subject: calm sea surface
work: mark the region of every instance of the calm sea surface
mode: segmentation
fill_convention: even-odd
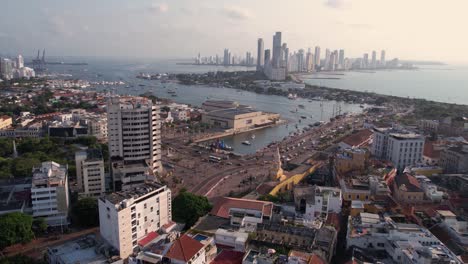
[[[259,110],[280,113],[283,119],[288,119],[289,124],[224,138],[226,143],[234,147],[235,152],[242,153],[251,153],[266,146],[271,142],[280,140],[291,133],[321,120],[327,121],[332,116],[333,110],[340,107],[342,112],[352,112],[356,113],[363,110],[357,105],[347,104],[342,102],[328,101],[321,102],[302,99],[290,100],[284,97],[251,93],[234,89],[203,86],[188,86],[171,83],[162,83],[152,80],[142,80],[134,77],[139,73],[202,73],[210,71],[231,71],[254,70],[254,68],[238,67],[208,66],[178,65],[176,60],[154,61],[129,61],[102,59],[103,60],[85,59],[88,65],[82,66],[48,65],[49,71],[54,73],[69,74],[74,78],[92,81],[114,81],[121,80],[134,87],[116,86],[115,92],[121,94],[139,95],[148,91],[159,97],[170,98],[176,102],[199,106],[207,99],[221,99],[234,100],[246,105],[250,105]],[[305,77],[307,83],[339,88],[380,93],[399,96],[424,98],[432,100],[464,104],[468,104],[468,67],[455,67],[446,66],[426,68],[412,71],[380,71],[372,73],[351,72],[336,76],[339,80],[323,79],[311,79],[318,77],[330,77],[330,75],[310,75]],[[173,90],[177,92],[177,97],[171,97],[167,90]],[[253,145],[247,146],[240,144],[245,140],[249,140]],[[110,87],[96,89],[102,91]],[[251,139],[254,134],[256,139]]]

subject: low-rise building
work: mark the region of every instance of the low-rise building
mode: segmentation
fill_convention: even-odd
[[[367,152],[365,150],[357,148],[349,148],[345,149],[336,155],[335,160],[335,169],[337,173],[341,175],[350,172],[363,172],[366,166],[366,163],[368,156]]]
[[[121,258],[127,258],[138,246],[138,241],[142,239],[151,232],[157,231],[163,226],[171,221],[171,191],[165,186],[154,183],[145,183],[144,185],[125,191],[115,192],[99,199],[99,209],[100,231],[102,237],[110,244],[118,250]]]
[[[234,129],[235,131],[239,131],[251,128],[260,127],[269,125],[273,124],[278,121],[280,117],[279,114],[271,113],[266,113],[259,111],[247,108],[231,108],[229,109],[215,110],[202,114],[202,122],[213,126],[222,128],[227,129]]]
[[[434,184],[432,182],[429,178],[423,175],[416,175],[415,178],[419,181],[421,189],[423,190],[427,199],[433,202],[441,202],[444,194],[444,192],[438,190],[437,186]]]
[[[171,263],[178,264],[207,264],[206,253],[205,245],[187,235],[183,235],[174,242],[165,255],[166,258],[170,259]]]
[[[49,264],[74,264],[81,263],[104,264],[124,264],[123,260],[118,256],[116,251],[111,247],[102,242],[98,241],[94,235],[88,235],[88,236],[65,242],[65,243],[48,248],[46,257]]]
[[[223,218],[230,219],[230,225],[235,226],[250,228],[254,228],[258,224],[262,223],[264,220],[268,220],[272,217],[273,211],[273,203],[264,201],[251,200],[227,197],[224,197],[217,201],[212,209],[211,214]]]
[[[33,217],[38,217],[45,218],[46,222],[49,226],[60,226],[68,224],[69,198],[68,183],[68,165],[61,165],[55,162],[49,161],[47,162],[43,162],[40,167],[33,168],[32,184],[31,189],[31,196],[33,211]]]
[[[0,215],[16,212],[26,213],[30,213],[32,209],[30,206],[31,196],[31,178],[9,178],[0,180]]]
[[[104,162],[101,150],[97,149],[86,149],[88,150],[79,151],[75,153],[76,172],[77,180],[77,186],[81,195],[88,196],[92,196],[96,197],[104,194],[106,190]]]
[[[358,148],[364,147],[370,143],[372,139],[373,133],[371,130],[367,129],[363,129],[346,137],[338,144],[341,149]]]
[[[1,130],[11,127],[12,123],[12,117],[6,115],[2,115],[1,117],[0,115],[0,130]]]
[[[409,174],[405,173],[395,177],[394,181],[393,196],[400,202],[407,204],[412,204],[425,202],[424,201],[425,194],[424,191],[421,187],[421,185],[417,178]]]
[[[370,256],[375,255],[376,252],[383,251],[389,256],[390,260],[396,263],[412,263],[416,264],[435,263],[462,263],[453,252],[448,249],[443,243],[428,230],[416,224],[396,223],[390,216],[366,213],[362,213],[355,217],[349,217],[346,241],[346,245],[347,249],[354,248],[360,249]]]
[[[441,225],[444,229],[454,241],[462,245],[468,245],[468,222],[461,219],[456,216],[452,211],[448,210],[437,210],[437,215],[441,221]]]
[[[461,143],[441,151],[440,156],[439,165],[443,168],[445,173],[463,173],[468,172],[468,143]]]
[[[305,187],[294,187],[294,198],[296,210],[301,214],[305,222],[313,222],[317,218],[323,219],[327,219],[328,213],[340,213],[342,204],[341,194],[341,190],[338,188],[329,187],[313,186],[309,186]]]

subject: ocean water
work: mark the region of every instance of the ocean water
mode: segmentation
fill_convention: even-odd
[[[389,95],[413,98],[422,98],[435,101],[460,104],[468,104],[468,66],[449,65],[443,66],[422,66],[416,70],[380,70],[373,73],[369,72],[347,72],[342,75],[334,75],[312,74],[304,77],[305,82],[311,84],[343,89],[372,92]],[[313,79],[311,78],[336,77],[340,79]]]
[[[152,73],[187,73],[202,73],[210,71],[232,71],[253,70],[253,68],[239,67],[209,66],[177,65],[177,61],[163,61],[149,62],[108,60],[104,61],[87,61],[89,65],[83,66],[49,65],[48,70],[53,73],[70,74],[72,79],[81,79],[93,81],[114,81],[121,80],[134,87],[128,88],[124,86],[115,86],[114,91],[119,94],[139,95],[143,93],[150,92],[159,97],[168,98],[176,102],[198,106],[208,99],[214,99],[233,100],[243,104],[252,106],[257,109],[263,111],[279,113],[283,119],[288,120],[287,124],[259,130],[249,133],[240,134],[224,138],[225,143],[233,147],[235,152],[243,154],[252,153],[274,141],[278,141],[292,133],[302,129],[318,121],[328,121],[333,114],[334,109],[341,108],[342,113],[358,113],[363,110],[359,106],[342,102],[328,101],[321,102],[302,99],[290,100],[285,97],[260,94],[228,88],[197,85],[182,85],[175,83],[162,83],[156,80],[143,80],[135,77],[139,72]],[[167,90],[176,91],[178,97],[171,97]],[[98,87],[98,91],[110,90],[111,87]],[[246,140],[251,141],[251,146],[246,146],[241,143]],[[251,139],[254,134],[256,139]]]

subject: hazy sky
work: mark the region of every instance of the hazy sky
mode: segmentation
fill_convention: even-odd
[[[236,54],[243,54],[247,51],[256,52],[257,37],[264,37],[266,47],[270,48],[274,31],[283,31],[283,41],[288,43],[291,50],[317,46],[333,49],[344,48],[347,56],[354,57],[373,50],[386,49],[388,58],[439,60],[449,62],[468,62],[468,0],[164,0],[0,0],[0,53],[21,53],[29,57],[39,48],[46,48],[48,54],[63,56],[114,56],[137,57],[194,57],[199,51],[203,55],[222,54],[223,48],[228,47]]]

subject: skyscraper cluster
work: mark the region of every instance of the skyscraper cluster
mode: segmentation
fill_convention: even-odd
[[[281,32],[276,32],[273,39],[272,53],[270,49],[264,50],[264,43],[262,38],[258,39],[257,52],[257,71],[263,71],[267,78],[271,80],[285,80],[287,75],[289,62],[289,49],[286,43],[282,43],[282,36]],[[264,56],[259,56],[260,54],[264,54]]]
[[[251,52],[247,51],[245,57],[237,56],[233,54],[232,54],[230,50],[226,48],[224,50],[222,58],[221,58],[217,55],[214,56],[202,57],[199,53],[195,60],[195,65],[214,65],[235,66],[255,66],[254,62],[255,60]]]
[[[374,51],[372,51],[370,61],[369,58],[369,54],[367,53],[363,54],[363,57],[358,59],[354,60],[352,67],[354,69],[376,69],[389,67],[394,67],[394,65],[388,65],[385,58],[385,50],[382,50],[380,56],[380,60],[377,60],[377,53],[374,49]]]
[[[4,58],[0,58],[0,76],[1,78],[6,80],[10,80],[14,78],[24,78],[28,79],[32,77],[35,77],[35,73],[33,69],[28,67],[24,67],[24,59],[22,55],[18,55],[15,59]]]

